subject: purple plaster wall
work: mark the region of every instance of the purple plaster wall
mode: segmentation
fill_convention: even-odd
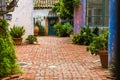
[[[79,5],[79,6],[74,8],[74,34],[80,33],[79,32],[81,27],[84,27],[86,24],[86,0],[81,0],[81,5]]]
[[[75,7],[74,10],[74,34],[75,34],[79,33],[80,29],[80,28],[82,25],[82,6],[80,5],[79,7]]]

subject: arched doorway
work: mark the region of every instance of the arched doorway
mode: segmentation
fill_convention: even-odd
[[[58,21],[59,23],[59,18],[56,14],[55,12],[51,11],[50,11],[47,18],[46,19],[46,31],[47,35],[52,35],[52,36],[56,35],[56,34],[54,27],[54,23],[55,25]]]

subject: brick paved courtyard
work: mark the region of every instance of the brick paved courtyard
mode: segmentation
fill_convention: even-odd
[[[94,56],[92,55],[88,52],[86,52],[86,47],[84,46],[77,45],[71,44],[71,42],[70,38],[66,37],[64,38],[54,37],[50,37],[46,36],[44,37],[38,37],[38,44],[34,45],[26,45],[16,46],[16,54],[17,56],[24,73],[22,76],[24,79],[22,80],[110,80],[105,76],[109,73],[107,69],[105,69],[101,68],[100,59],[99,61],[99,56]]]

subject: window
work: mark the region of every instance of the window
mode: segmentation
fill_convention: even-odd
[[[101,27],[99,26],[103,27],[104,25],[105,27],[108,26],[108,22],[109,18],[108,20],[109,16],[108,17],[109,13],[109,0],[86,0],[86,24],[92,27],[97,26]]]

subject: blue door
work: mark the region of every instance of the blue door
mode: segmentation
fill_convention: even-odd
[[[57,18],[48,18],[48,35],[54,35],[52,36],[56,35],[56,33],[54,29],[54,24],[56,24],[57,20]]]

